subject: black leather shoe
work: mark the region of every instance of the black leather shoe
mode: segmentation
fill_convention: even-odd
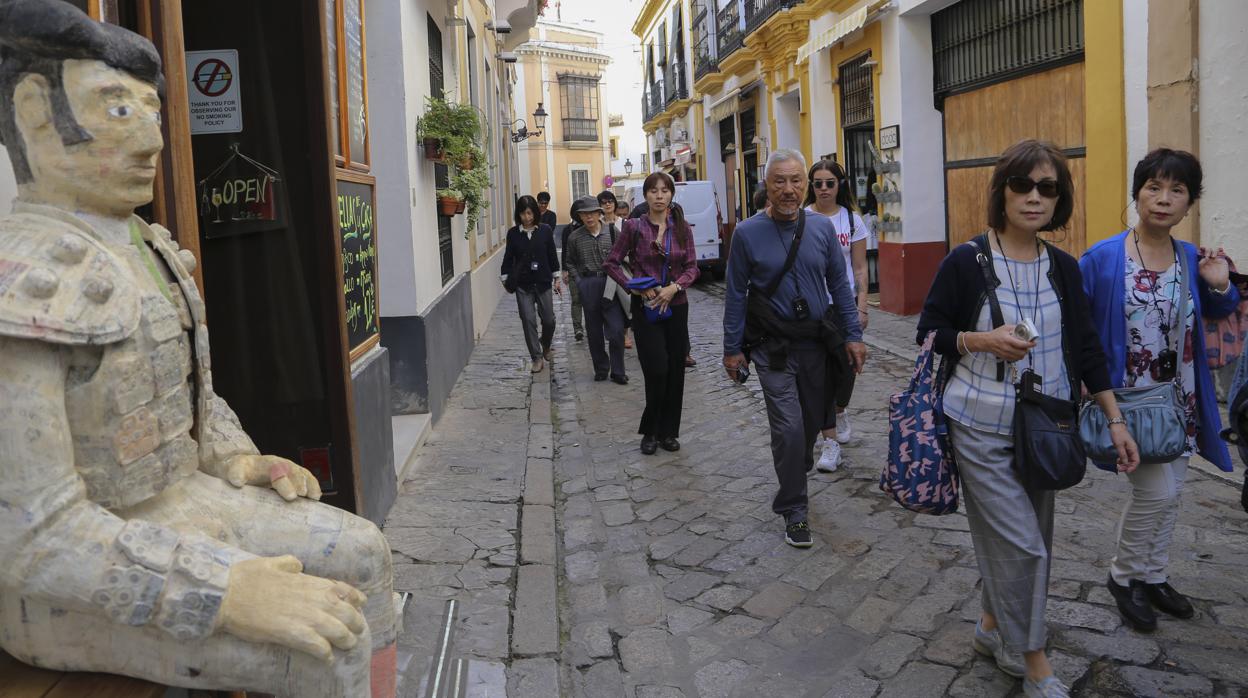
[[[629,383],[629,380],[627,376],[619,376],[613,375],[609,378],[614,382],[620,385],[625,385]]]
[[[647,435],[642,438],[640,448],[641,452],[646,455],[652,455],[656,453],[658,445],[657,439],[651,435]]]
[[[676,437],[667,437],[659,441],[659,445],[665,450],[671,452],[679,451],[680,447],[680,443]]]
[[[1156,629],[1157,624],[1156,615],[1150,604],[1145,584],[1139,580],[1132,580],[1127,587],[1116,583],[1111,576],[1107,581],[1107,587],[1116,602],[1121,615],[1127,623],[1137,630],[1143,632],[1150,632]]]
[[[1185,596],[1178,592],[1166,582],[1155,584],[1145,584],[1146,594],[1149,600],[1156,609],[1178,618],[1189,619],[1194,616],[1194,608]]]
[[[607,374],[595,374],[594,381],[599,382],[605,381],[607,378]]]

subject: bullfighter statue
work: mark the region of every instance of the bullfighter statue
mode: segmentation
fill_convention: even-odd
[[[319,502],[320,488],[310,472],[280,457],[260,455],[226,402],[213,392],[205,308],[193,279],[194,256],[172,242],[170,232],[134,216],[134,209],[151,201],[157,160],[163,145],[160,124],[163,79],[159,56],[151,42],[122,28],[94,21],[62,0],[0,0],[0,140],[8,149],[20,192],[11,213],[0,223],[0,647],[28,664],[54,669],[119,673],[183,687],[261,691],[287,697],[394,698],[396,617],[390,547],[373,523]]]

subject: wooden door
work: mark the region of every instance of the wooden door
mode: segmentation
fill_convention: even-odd
[[[944,104],[947,237],[950,248],[980,234],[986,227],[988,188],[993,168],[999,155],[1013,143],[1028,138],[1051,141],[1067,155],[1075,192],[1074,212],[1065,229],[1043,235],[1046,239],[1077,257],[1086,249],[1085,209],[1089,205],[1119,205],[1115,202],[1089,202],[1085,201],[1084,64],[1080,62],[1040,72],[948,97]]]

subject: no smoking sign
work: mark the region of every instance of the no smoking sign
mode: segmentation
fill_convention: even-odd
[[[241,132],[243,128],[239,83],[237,50],[226,50],[186,52],[191,129],[192,134]]]

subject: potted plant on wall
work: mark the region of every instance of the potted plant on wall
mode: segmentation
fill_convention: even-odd
[[[451,216],[456,214],[460,208],[465,203],[463,194],[458,189],[452,188],[446,188],[437,190],[438,202],[441,216]]]
[[[417,120],[417,136],[422,142],[427,159],[469,166],[484,160],[483,154],[477,144],[481,137],[482,125],[477,109],[470,104],[460,104],[441,98],[428,97],[425,113]]]
[[[466,235],[476,229],[481,213],[489,204],[486,190],[491,184],[488,169],[483,167],[471,169],[457,169],[451,179],[451,184],[461,195],[466,205],[467,219]]]

